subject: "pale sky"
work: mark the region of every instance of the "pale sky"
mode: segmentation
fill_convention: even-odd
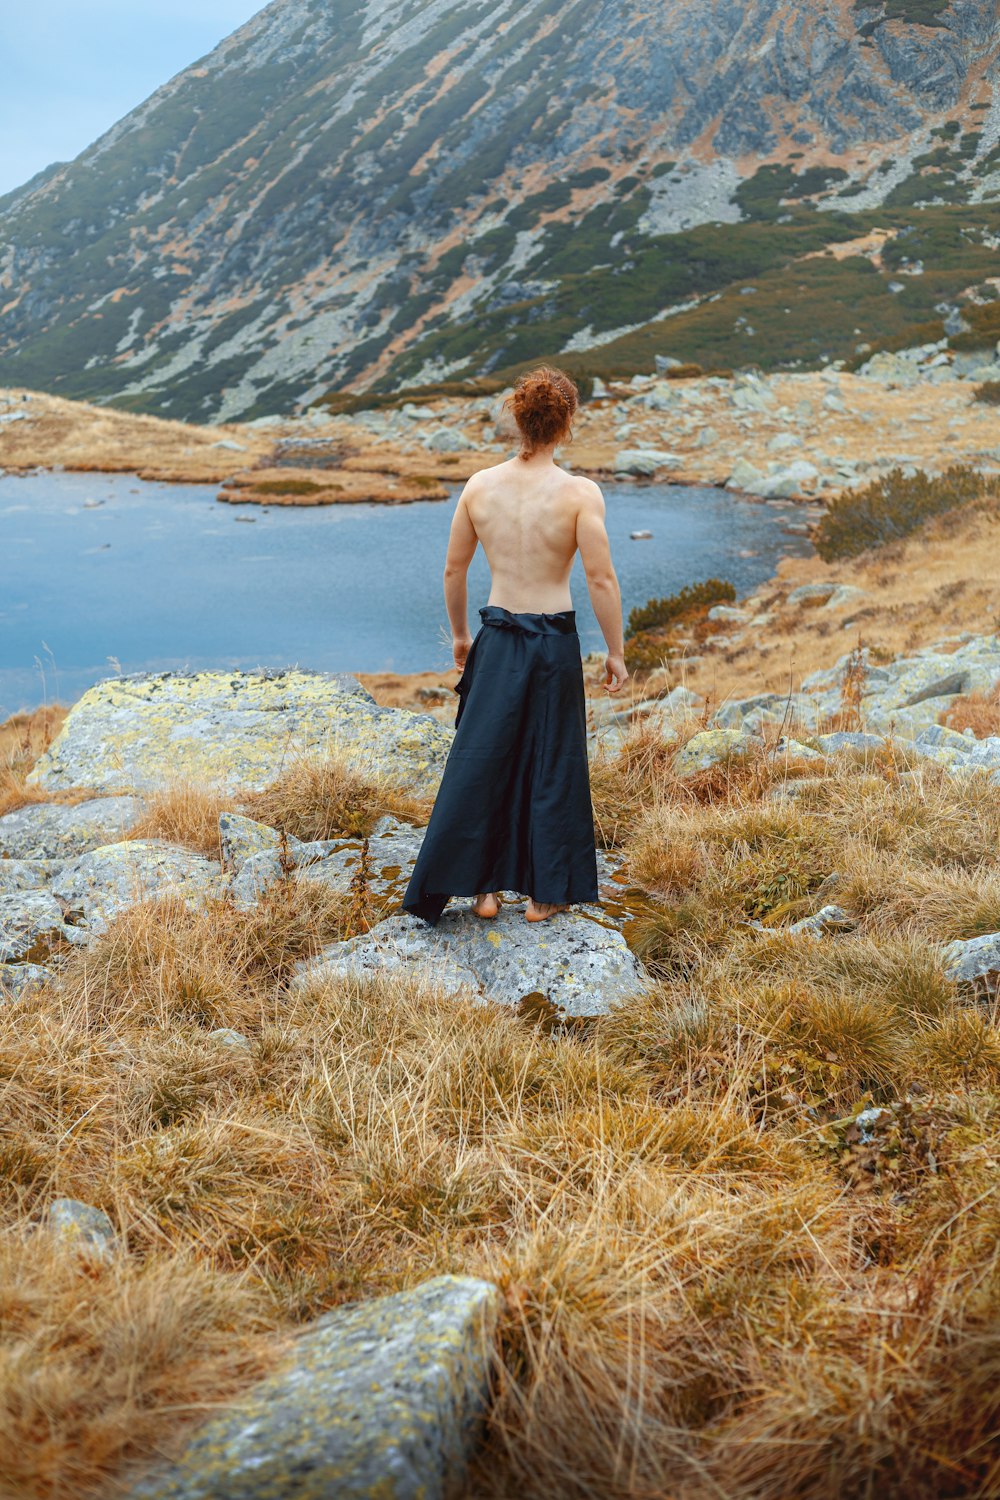
[[[264,5],[264,0],[0,0],[0,195],[18,186],[53,161],[70,160],[162,83],[205,54]]]

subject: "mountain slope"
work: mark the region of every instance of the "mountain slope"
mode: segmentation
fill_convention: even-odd
[[[518,360],[606,343],[731,283],[856,234],[878,204],[991,200],[1000,197],[1000,29],[994,0],[894,0],[864,7],[847,0],[391,0],[277,0],[198,63],[173,79],[72,163],[50,170],[0,203],[0,379],[182,416],[245,416],[315,401],[327,390],[503,369]],[[727,238],[697,225],[731,225]]]

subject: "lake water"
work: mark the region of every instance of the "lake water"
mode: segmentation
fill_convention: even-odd
[[[132,476],[42,473],[0,477],[0,717],[48,701],[71,701],[93,682],[116,671],[296,665],[325,671],[443,670],[451,663],[439,578],[453,503],[428,502],[392,507],[360,504],[315,508],[235,507],[215,501],[215,487],[143,483]],[[728,577],[744,594],[771,576],[779,556],[807,549],[805,543],[782,532],[782,509],[747,503],[714,488],[607,486],[608,525],[626,609],[708,576]],[[578,563],[572,587],[584,651],[603,645]],[[480,553],[470,573],[470,619],[488,595],[488,573]],[[650,530],[653,540],[630,541],[632,530]]]

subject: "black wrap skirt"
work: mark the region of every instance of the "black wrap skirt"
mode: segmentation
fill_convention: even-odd
[[[580,644],[573,610],[547,614],[513,613],[494,604],[480,610],[482,625],[473,642],[460,681],[456,731],[425,838],[404,898],[404,909],[436,924],[450,896],[506,890],[527,894],[539,903],[566,904],[597,901],[598,883],[586,740],[586,716]]]

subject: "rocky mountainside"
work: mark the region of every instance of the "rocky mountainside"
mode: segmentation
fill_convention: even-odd
[[[51,168],[0,202],[0,381],[104,399],[173,416],[227,418],[305,406],[334,389],[405,385],[506,370],[538,355],[651,364],[654,347],[711,362],[777,364],[852,353],[857,335],[881,340],[990,296],[989,275],[1000,229],[1000,27],[995,0],[659,0],[544,0],[276,0],[205,58],[171,80],[72,163]],[[828,330],[798,327],[785,289],[802,286],[804,307],[833,309]],[[764,289],[770,275],[786,308],[734,299]],[[892,232],[887,245],[866,240],[878,225]]]

